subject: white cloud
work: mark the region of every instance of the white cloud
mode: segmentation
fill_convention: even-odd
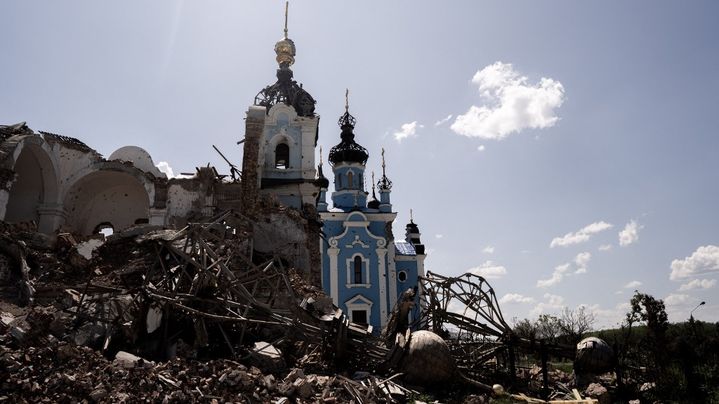
[[[424,126],[417,123],[417,121],[413,121],[413,122],[402,124],[400,130],[393,133],[393,135],[398,142],[400,142],[407,138],[416,136],[416,132],[418,128],[423,128]]]
[[[610,244],[603,244],[605,245],[600,245],[598,248],[599,251],[608,251],[612,249],[612,245]]]
[[[434,236],[438,239],[440,239],[444,237],[442,234],[437,234]]]
[[[595,222],[588,225],[576,232],[571,232],[559,237],[555,237],[550,244],[550,249],[559,246],[564,247],[585,242],[589,240],[591,236],[595,234],[613,227],[613,225],[602,221],[598,222]]]
[[[534,301],[533,297],[524,296],[520,294],[512,293],[508,293],[498,300],[500,304],[506,304],[527,303],[533,303]]]
[[[564,274],[569,270],[570,266],[569,262],[556,267],[555,268],[550,278],[543,280],[538,280],[536,286],[541,288],[545,288],[560,283],[564,276]]]
[[[719,246],[708,245],[699,247],[692,255],[681,260],[677,259],[673,260],[671,264],[670,280],[679,280],[698,275],[704,274],[715,273],[719,272]]]
[[[450,114],[448,116],[442,119],[435,122],[434,125],[435,126],[439,126],[449,121],[453,116],[454,115]]]
[[[621,247],[627,246],[636,242],[639,238],[638,234],[639,230],[641,230],[643,226],[639,225],[635,220],[631,220],[630,222],[626,224],[625,228],[619,232],[619,243]]]
[[[168,178],[175,178],[174,173],[172,167],[168,164],[170,163],[163,161],[159,161],[156,165],[160,172],[164,173]]]
[[[505,275],[507,271],[505,267],[500,265],[496,265],[493,261],[488,260],[479,266],[469,269],[467,272],[489,279],[496,279],[500,278]]]
[[[583,252],[579,254],[575,257],[574,261],[578,268],[586,268],[587,265],[591,259],[592,256],[590,252]]]
[[[545,292],[544,297],[545,301],[537,303],[535,307],[529,312],[530,316],[538,316],[538,315],[550,312],[557,312],[564,307],[564,298],[558,295],[550,294]]]
[[[484,151],[486,149],[484,145],[481,145],[477,147],[478,151]]]
[[[635,280],[629,282],[623,286],[626,289],[634,289],[642,285],[642,282]]]
[[[668,306],[680,306],[685,304],[689,302],[690,298],[688,295],[684,294],[669,294],[664,300],[665,304]]]
[[[493,246],[487,246],[481,251],[484,253],[489,254],[493,254],[495,250],[495,247]]]
[[[709,289],[715,286],[717,282],[716,279],[695,279],[680,286],[679,291],[686,291],[696,289]]]
[[[564,100],[564,88],[560,82],[549,78],[541,78],[539,83],[531,84],[527,77],[523,76],[513,68],[512,64],[497,62],[478,71],[472,79],[472,83],[477,85],[482,96],[486,102],[481,105],[472,105],[464,115],[458,115],[450,128],[455,132],[464,136],[498,140],[528,128],[545,128],[554,126],[559,119],[555,110],[560,107]]]
[[[580,267],[574,271],[574,274],[582,274],[587,273],[587,268],[585,267]]]

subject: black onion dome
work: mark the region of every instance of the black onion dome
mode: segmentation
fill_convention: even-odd
[[[324,176],[322,168],[322,164],[318,165],[318,177],[315,181],[315,184],[322,189],[328,189],[329,187],[329,180]]]
[[[282,66],[277,72],[277,82],[271,85],[266,87],[257,94],[254,104],[260,106],[265,106],[268,110],[273,106],[281,102],[293,107],[299,116],[306,117],[315,117],[314,113],[316,100],[293,79],[293,72],[287,66]]]
[[[367,207],[370,209],[379,209],[380,205],[380,201],[378,201],[374,196],[373,199],[368,202]]]
[[[339,119],[338,124],[342,128],[341,137],[342,141],[331,149],[329,155],[329,160],[332,164],[336,164],[342,162],[365,164],[369,157],[368,150],[354,141],[355,136],[353,131],[356,120],[349,112],[345,112]]]

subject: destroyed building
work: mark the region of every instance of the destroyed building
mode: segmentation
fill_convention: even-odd
[[[348,111],[340,118],[341,142],[330,151],[329,158],[334,174],[334,188],[331,208],[326,201],[329,181],[315,161],[319,130],[319,117],[315,112],[315,99],[294,80],[291,68],[297,49],[285,30],[285,36],[276,43],[277,81],[261,90],[247,111],[241,173],[233,168],[231,181],[211,167],[199,167],[192,178],[169,178],[156,167],[149,153],[138,146],[124,146],[105,158],[80,140],[47,132],[35,132],[24,123],[0,126],[0,220],[10,223],[32,223],[39,232],[50,235],[68,233],[84,238],[126,230],[134,226],[155,226],[174,229],[230,209],[256,219],[252,224],[253,250],[257,253],[280,257],[290,266],[302,270],[312,283],[323,288],[337,306],[349,314],[352,321],[373,326],[375,334],[385,325],[390,311],[402,292],[419,286],[418,277],[424,274],[425,250],[419,239],[419,229],[413,221],[407,225],[406,240],[394,240],[391,226],[398,213],[392,211],[390,196],[392,184],[386,176],[383,151],[383,173],[377,184],[379,200],[373,183],[371,201],[365,186],[365,165],[370,153],[354,141],[355,118]],[[283,212],[262,209],[268,206],[283,206]]]

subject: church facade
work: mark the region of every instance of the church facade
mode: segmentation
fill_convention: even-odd
[[[296,52],[295,43],[288,38],[286,28],[285,35],[275,46],[276,58],[279,65],[276,83],[263,89],[248,112],[248,122],[258,106],[264,107],[266,115],[258,144],[257,181],[261,193],[275,195],[284,205],[307,211],[308,204],[318,212],[321,224],[321,239],[319,243],[321,268],[320,279],[323,289],[353,322],[371,325],[376,333],[386,325],[388,317],[402,292],[412,288],[421,292],[418,277],[424,275],[425,248],[421,242],[419,229],[412,219],[407,226],[404,240],[395,240],[392,230],[392,225],[398,214],[392,210],[391,198],[392,183],[387,177],[383,150],[382,155],[382,175],[375,185],[373,177],[371,200],[365,186],[367,178],[365,170],[369,152],[356,142],[354,131],[356,120],[349,112],[348,104],[339,120],[340,142],[330,150],[328,160],[331,165],[334,188],[328,198],[330,180],[324,176],[322,162],[315,168],[314,162],[318,137],[318,117],[314,114],[315,99],[294,81],[290,66],[294,63]]]

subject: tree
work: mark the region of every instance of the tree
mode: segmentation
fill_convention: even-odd
[[[575,311],[567,307],[564,308],[560,315],[559,321],[559,325],[561,332],[561,336],[571,343],[578,343],[585,333],[592,330],[595,320],[594,313],[587,310],[585,306],[579,306]]]
[[[515,335],[521,338],[532,340],[537,339],[537,328],[536,323],[534,323],[525,318],[519,321],[514,317],[514,325],[513,330]]]
[[[541,314],[536,321],[535,324],[537,331],[537,338],[545,340],[549,342],[556,342],[556,339],[560,336],[562,331],[560,319],[556,316],[545,314]]]

